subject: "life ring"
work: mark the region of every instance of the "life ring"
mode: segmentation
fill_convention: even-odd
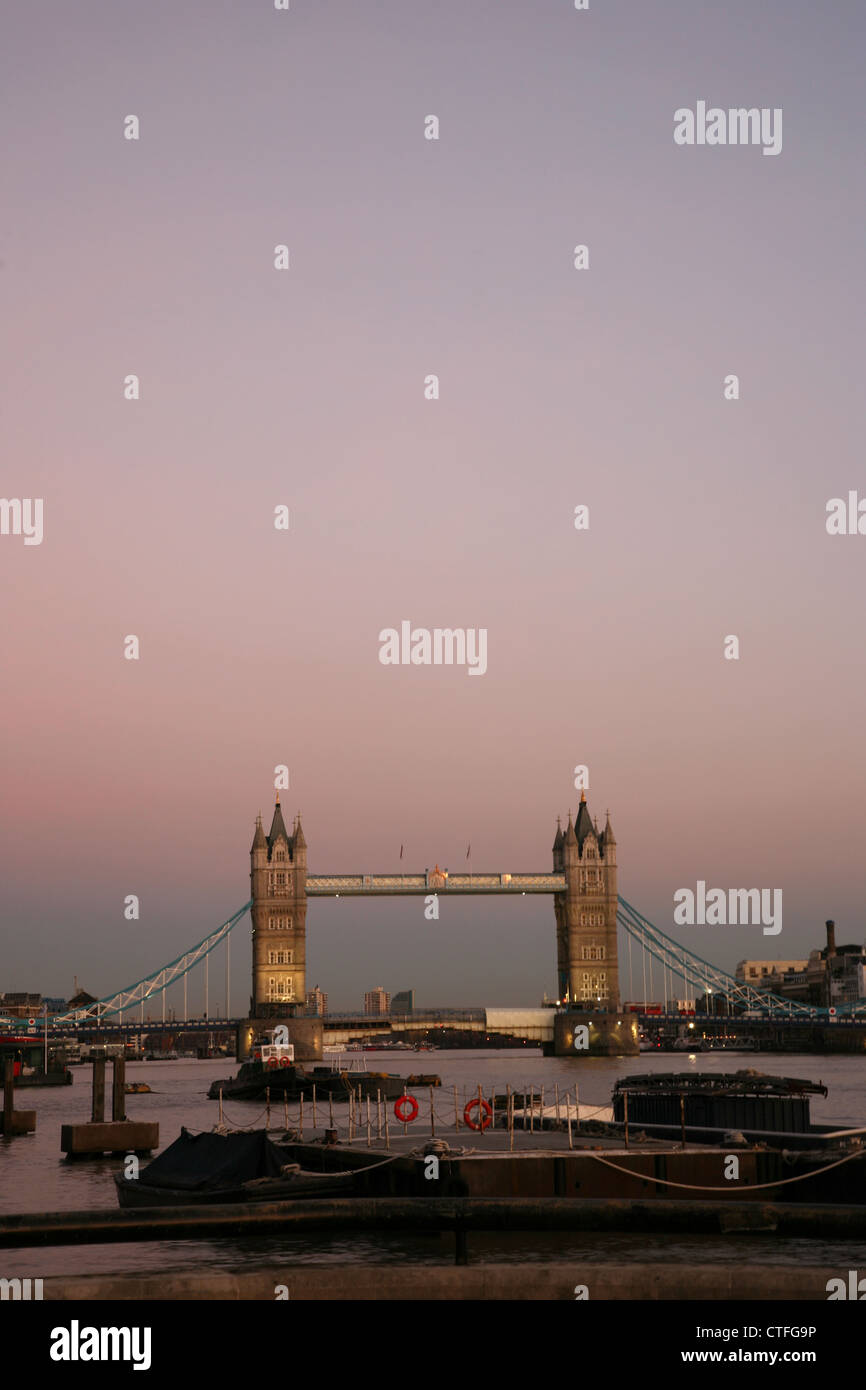
[[[476,1097],[465,1106],[463,1118],[467,1127],[477,1131],[483,1131],[490,1125],[492,1113],[491,1106],[485,1099]],[[473,1119],[471,1113],[477,1105],[483,1113],[483,1117],[479,1122]]]
[[[286,1057],[282,1057],[284,1058],[279,1059],[279,1065],[281,1069],[287,1069],[290,1065],[290,1060]]]
[[[395,1102],[394,1111],[396,1118],[403,1123],[408,1123],[414,1121],[418,1114],[419,1109],[417,1100],[411,1095],[405,1094]],[[409,1113],[404,1115],[403,1111],[405,1106],[409,1106]]]
[[[278,1062],[276,1058],[270,1058],[267,1062],[267,1069],[272,1070],[276,1069],[278,1066]]]

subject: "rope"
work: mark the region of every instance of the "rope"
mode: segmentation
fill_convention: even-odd
[[[864,1157],[863,1151],[855,1151],[839,1160],[811,1172],[771,1182],[738,1186],[734,1189],[729,1185],[724,1187],[687,1184],[657,1177],[645,1178],[644,1180],[667,1186],[688,1190],[709,1192],[754,1191],[770,1188],[776,1188],[812,1178],[854,1159]],[[588,1156],[609,1167],[633,1177],[642,1178],[644,1176],[591,1152]]]

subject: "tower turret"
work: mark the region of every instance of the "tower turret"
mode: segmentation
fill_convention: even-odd
[[[266,837],[259,815],[251,851],[251,884],[253,936],[253,966],[251,1016],[258,1018],[292,1017],[303,1004],[305,995],[306,842],[298,820],[294,836],[288,834],[278,794],[269,832]]]

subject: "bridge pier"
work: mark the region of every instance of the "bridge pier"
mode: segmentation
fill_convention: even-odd
[[[323,1020],[319,1017],[266,1017],[245,1019],[237,1026],[237,1061],[240,1063],[251,1059],[255,1037],[278,1027],[287,1029],[287,1041],[294,1046],[294,1055],[297,1062],[321,1061],[323,1057]]]
[[[580,1010],[556,1014],[554,1021],[554,1034],[553,1055],[573,1057],[639,1055],[638,1022],[633,1014],[594,1012]]]

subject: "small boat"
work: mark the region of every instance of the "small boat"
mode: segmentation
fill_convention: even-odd
[[[295,1063],[293,1045],[273,1043],[273,1031],[266,1037],[272,1040],[254,1043],[252,1060],[243,1064],[236,1077],[213,1081],[208,1092],[209,1099],[219,1099],[221,1092],[224,1099],[262,1100],[268,1092],[272,1100],[312,1099],[314,1087],[317,1098],[347,1101],[352,1093],[357,1097],[396,1099],[403,1094],[407,1080],[400,1075],[366,1070],[360,1057],[345,1059],[337,1057],[327,1066],[304,1067]],[[426,1078],[425,1085],[439,1085],[439,1078]]]
[[[125,1094],[129,1095],[134,1094],[151,1094],[152,1090],[148,1084],[144,1082],[127,1082],[125,1085]]]
[[[350,1173],[306,1172],[296,1163],[286,1162],[286,1152],[270,1140],[266,1131],[194,1134],[182,1128],[179,1138],[142,1170],[136,1179],[119,1172],[114,1178],[119,1205],[124,1208],[202,1205],[221,1203],[249,1203],[352,1194],[354,1174]]]

